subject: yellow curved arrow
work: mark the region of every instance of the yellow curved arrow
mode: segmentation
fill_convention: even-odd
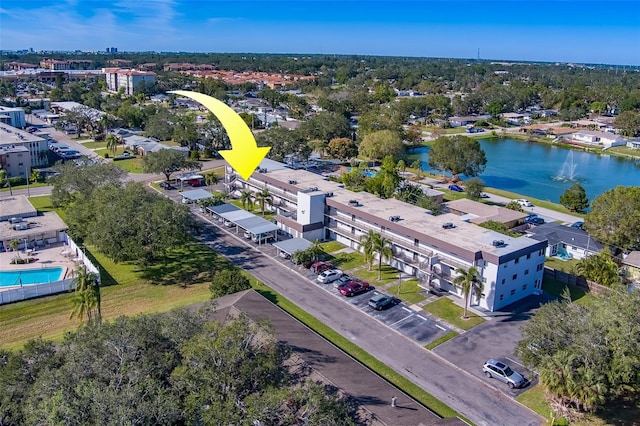
[[[219,152],[228,163],[247,181],[249,178],[267,154],[271,148],[269,147],[257,147],[255,139],[250,129],[241,117],[232,109],[224,103],[217,99],[207,95],[197,92],[177,90],[169,92],[195,100],[203,105],[217,117],[226,131],[231,143],[232,149],[220,151]]]

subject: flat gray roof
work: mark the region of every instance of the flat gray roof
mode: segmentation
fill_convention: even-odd
[[[213,197],[212,193],[203,189],[194,189],[196,190],[192,190],[184,191],[181,193],[182,197],[192,201],[196,201]]]
[[[0,221],[6,221],[13,217],[24,217],[22,218],[32,217],[37,215],[37,211],[24,195],[13,195],[13,196],[0,197]]]
[[[330,199],[345,206],[350,206],[349,200],[355,200],[359,202],[357,209],[378,218],[380,224],[384,224],[392,216],[399,215],[402,219],[394,225],[405,228],[409,231],[416,231],[428,237],[442,241],[472,252],[480,251],[498,256],[502,256],[537,244],[539,242],[523,236],[515,238],[463,221],[460,216],[452,213],[447,213],[436,216],[431,215],[424,209],[392,198],[388,199],[382,199],[373,194],[365,192],[352,192],[339,183],[330,181],[326,177],[301,169],[295,170],[287,168],[269,171],[265,175],[286,184],[290,180],[296,181],[295,187],[300,191],[316,188],[325,193],[334,193]],[[455,224],[456,228],[444,230],[443,225],[449,222]],[[502,240],[504,245],[497,247],[492,244],[496,240]]]
[[[287,240],[273,243],[272,245],[276,247],[280,250],[292,256],[296,251],[303,251],[309,248],[313,243],[303,238],[293,238]]]

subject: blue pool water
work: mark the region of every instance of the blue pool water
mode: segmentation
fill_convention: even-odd
[[[58,281],[62,279],[63,269],[62,267],[56,267],[54,268],[45,268],[29,270],[0,271],[0,287],[5,287],[19,285],[29,285],[45,283]]]

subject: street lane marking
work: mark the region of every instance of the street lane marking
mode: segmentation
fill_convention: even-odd
[[[395,325],[412,317],[412,315],[410,315],[406,317],[397,321],[390,325],[389,326],[389,327],[393,327]]]

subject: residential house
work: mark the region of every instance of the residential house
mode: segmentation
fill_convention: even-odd
[[[626,146],[630,148],[639,149],[640,149],[640,138],[635,138],[637,139],[632,139],[627,141]]]
[[[601,243],[594,239],[585,231],[579,228],[572,227],[551,222],[530,228],[526,231],[528,237],[538,241],[547,241],[548,245],[546,251],[546,257],[558,257],[565,260],[572,259],[582,259],[590,255],[599,253],[605,246]]]
[[[474,115],[472,116],[453,116],[448,119],[449,122],[452,127],[457,127],[471,125],[475,125],[476,122],[490,118],[490,115]]]
[[[623,146],[627,143],[622,136],[617,135],[607,132],[594,131],[586,130],[581,130],[572,134],[572,139],[576,141],[593,145],[600,145],[605,148],[609,148],[613,146]]]
[[[625,256],[622,261],[623,269],[625,278],[630,282],[636,284],[640,283],[640,251],[633,251]]]

